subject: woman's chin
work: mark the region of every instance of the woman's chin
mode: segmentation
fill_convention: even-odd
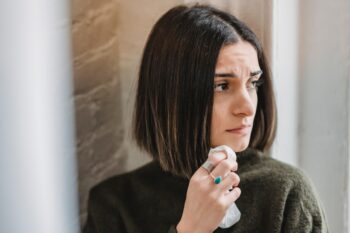
[[[234,150],[236,153],[241,152],[247,149],[249,147],[247,146],[244,147],[236,150],[234,148]]]
[[[245,150],[246,150],[249,145],[249,141],[241,141],[243,142],[229,143],[224,143],[221,145],[226,145],[232,148],[234,152],[241,152]]]
[[[212,148],[223,145],[226,145],[232,148],[234,152],[241,152],[247,149],[249,145],[250,139],[250,135],[246,135],[245,137],[232,138],[221,138],[220,140],[216,140],[214,143],[213,141],[211,146]]]

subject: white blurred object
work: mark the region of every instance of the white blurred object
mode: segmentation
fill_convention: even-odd
[[[72,85],[71,49],[70,42],[70,0],[12,0],[0,2],[0,26],[1,30],[0,43],[0,171],[0,233],[76,233],[80,231],[78,217],[76,164],[75,157],[74,116],[74,99]]]
[[[226,213],[219,226],[221,228],[228,228],[232,226],[240,220],[241,213],[240,212],[235,203],[233,203],[229,208]],[[237,160],[236,159],[236,155],[235,153],[230,147],[225,145],[223,145],[213,148],[209,151],[209,155],[214,153],[221,152],[225,152],[228,157],[227,159]]]

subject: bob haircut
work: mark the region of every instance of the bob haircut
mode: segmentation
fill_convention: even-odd
[[[248,148],[252,148],[263,152],[269,149],[274,140],[276,128],[276,118],[275,103],[270,71],[261,45],[256,35],[242,22],[232,15],[209,6],[197,5],[191,7],[182,5],[172,8],[157,21],[150,34],[145,47],[140,67],[133,122],[133,136],[138,146],[150,154],[153,159],[159,162],[162,169],[182,177],[190,178],[193,174],[206,160],[210,147],[210,133],[213,103],[215,67],[220,50],[224,46],[242,41],[248,42],[256,49],[259,63],[263,73],[261,78],[265,83],[258,89],[258,103],[250,141]]]

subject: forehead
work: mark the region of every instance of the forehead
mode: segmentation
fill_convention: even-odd
[[[259,64],[256,50],[250,43],[243,41],[237,42],[237,43],[225,46],[221,49],[218,58],[216,66],[216,71],[229,71],[234,68],[248,69],[252,71],[259,69]]]

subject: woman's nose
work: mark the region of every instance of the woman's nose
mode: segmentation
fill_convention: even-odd
[[[257,102],[257,97],[255,92],[253,93],[248,90],[245,88],[238,92],[233,96],[231,106],[231,111],[234,115],[241,116],[250,116],[254,115]]]

